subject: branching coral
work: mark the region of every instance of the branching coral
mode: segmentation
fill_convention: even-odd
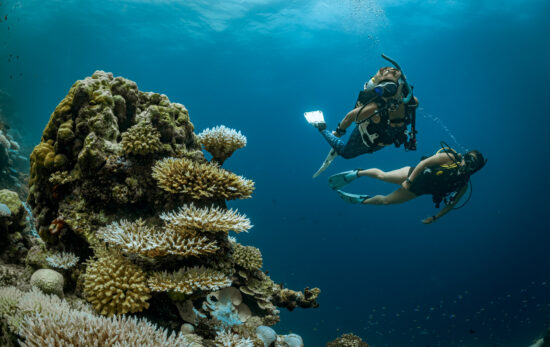
[[[61,252],[50,256],[46,258],[47,263],[52,267],[62,269],[69,269],[75,266],[79,262],[79,257],[72,253],[68,252]]]
[[[263,262],[261,253],[258,248],[250,246],[244,246],[238,243],[233,243],[233,258],[236,264],[248,270],[253,270],[262,268]]]
[[[140,219],[134,222],[122,221],[118,222],[114,222],[98,231],[99,237],[105,241],[120,248],[126,252],[140,254],[149,257],[156,257],[170,255],[177,255],[186,257],[193,256],[199,256],[207,254],[215,253],[218,249],[215,241],[211,241],[204,237],[198,237],[191,233],[181,233],[172,229],[163,229],[147,226],[143,220]]]
[[[21,345],[25,347],[56,346],[127,346],[131,347],[152,346],[160,346],[197,347],[201,345],[188,339],[184,334],[169,334],[166,330],[157,327],[145,320],[141,320],[133,317],[98,317],[87,313],[69,309],[50,313],[45,315],[27,315],[21,330],[22,340]]]
[[[122,139],[121,143],[124,151],[126,154],[145,155],[155,153],[161,150],[162,146],[160,139],[160,132],[149,122],[143,121],[131,127],[127,131],[122,134]]]
[[[197,208],[192,204],[185,205],[176,211],[168,213],[161,214],[160,218],[166,222],[168,228],[176,230],[189,231],[227,232],[232,230],[238,233],[249,230],[252,226],[249,219],[245,216],[240,214],[236,211],[231,209],[223,209],[216,207]]]
[[[248,338],[243,338],[238,335],[226,330],[226,331],[219,332],[215,340],[216,346],[221,347],[254,347],[254,343]]]
[[[163,291],[170,291],[189,295],[199,290],[211,291],[220,289],[231,285],[231,280],[222,273],[218,271],[213,270],[202,267],[195,267],[193,268],[183,268],[173,273],[161,272],[152,273],[148,281],[149,287],[154,291],[162,292]]]
[[[158,186],[166,191],[175,194],[183,194],[193,199],[224,199],[228,200],[250,198],[254,187],[253,181],[244,178],[228,171],[222,169],[215,165],[206,163],[198,163],[186,158],[166,158],[157,162],[153,168],[153,176],[157,181]]]
[[[199,142],[203,145],[205,150],[212,154],[213,160],[214,160],[221,164],[234,153],[235,150],[245,147],[247,143],[247,138],[238,131],[222,125],[206,129],[197,135]]]
[[[86,298],[93,306],[96,311],[103,315],[111,316],[114,314],[125,314],[131,312],[138,312],[149,307],[148,301],[150,297],[150,290],[147,286],[146,274],[137,266],[131,263],[123,257],[113,252],[104,254],[97,259],[89,262],[84,277],[84,294]]]

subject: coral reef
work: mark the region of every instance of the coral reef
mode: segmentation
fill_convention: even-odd
[[[350,334],[344,334],[338,338],[332,341],[327,343],[327,347],[368,347],[370,346],[359,337],[353,334],[349,333]]]
[[[209,152],[212,156],[212,160],[221,165],[228,158],[238,149],[246,147],[247,141],[246,137],[239,131],[220,125],[215,127],[206,129],[197,135],[198,140],[207,152]]]
[[[111,316],[115,314],[125,314],[131,312],[138,312],[149,307],[150,291],[147,285],[146,276],[144,272],[137,266],[133,264],[123,257],[113,252],[104,252],[97,260],[93,260],[88,263],[84,277],[84,294],[86,298],[93,306],[95,310],[103,315]]]
[[[102,344],[107,337],[126,345],[163,345],[169,340],[172,345],[264,345],[256,333],[257,328],[270,326],[280,321],[278,307],[317,307],[318,288],[297,292],[276,284],[260,269],[263,265],[261,254],[257,248],[230,241],[229,232],[247,232],[252,226],[247,216],[226,207],[226,200],[251,198],[255,182],[219,167],[233,152],[246,144],[246,138],[238,132],[219,127],[208,135],[201,136],[202,145],[214,155],[211,163],[206,160],[185,107],[160,94],[140,92],[134,82],[98,70],[92,76],[76,82],[53,112],[38,145],[32,151],[28,201],[36,218],[36,227],[43,244],[32,244],[23,258],[34,269],[59,268],[65,280],[64,297],[84,307],[69,307],[58,321],[58,332],[53,334],[58,312],[33,316],[24,314],[23,343],[34,345],[59,339],[60,343],[72,343],[80,334],[73,331],[80,329],[89,336],[81,338],[89,344]],[[128,326],[144,331],[143,340],[134,340],[125,333]],[[299,343],[302,339],[292,335],[277,336],[281,344]],[[142,317],[167,330],[157,330],[150,325],[121,315]],[[85,260],[81,264],[71,254]],[[157,341],[156,332],[164,337]]]
[[[26,183],[28,179],[28,160],[26,155],[19,144],[16,140],[16,136],[12,132],[9,127],[2,119],[2,110],[0,107],[0,189],[9,189],[17,192],[20,197],[25,197],[28,191]]]

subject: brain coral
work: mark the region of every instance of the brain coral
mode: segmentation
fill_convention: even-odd
[[[203,145],[205,150],[212,154],[213,160],[221,164],[234,153],[235,150],[245,147],[247,143],[247,138],[238,131],[221,125],[212,128],[206,129],[197,135],[199,142]]]
[[[147,281],[145,273],[137,266],[131,263],[123,257],[113,253],[100,256],[99,259],[90,261],[86,269],[84,285],[84,294],[86,298],[92,305],[96,311],[103,315],[111,316],[115,314],[122,314],[138,312],[149,307],[148,301],[150,297],[150,291],[147,285]]]
[[[156,163],[153,169],[153,176],[157,181],[159,187],[173,194],[182,194],[193,199],[222,199],[229,200],[250,198],[255,185],[252,181],[220,168],[216,165],[205,163],[198,163],[186,158],[166,158]]]
[[[235,242],[233,245],[233,258],[236,264],[248,270],[253,270],[262,268],[263,262],[261,253],[258,248],[250,246],[244,246]]]
[[[63,295],[64,278],[61,274],[53,270],[49,269],[39,269],[32,274],[30,281],[31,285],[38,288],[46,294],[50,294]]]

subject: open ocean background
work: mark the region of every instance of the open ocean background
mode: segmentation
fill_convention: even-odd
[[[102,69],[135,81],[141,91],[159,92],[186,106],[197,131],[220,124],[242,131],[248,138],[248,146],[234,154],[223,166],[254,181],[257,187],[252,199],[228,203],[250,217],[255,227],[246,235],[238,235],[239,242],[261,248],[265,269],[275,281],[297,290],[311,285],[322,288],[319,309],[284,311],[275,329],[280,335],[291,331],[302,335],[306,346],[321,346],[345,332],[354,332],[373,346],[422,347],[487,346],[526,347],[550,325],[549,140],[550,2],[545,0],[458,0],[454,1],[376,0],[185,0],[62,0],[2,1],[0,5],[0,89],[13,96],[15,112],[9,124],[20,132],[27,147],[36,146],[52,111],[74,82]],[[304,111],[322,109],[330,129],[352,108],[362,84],[387,62],[379,57],[382,52],[400,62],[421,103],[417,116],[418,152],[392,148],[351,160],[337,159],[320,178],[311,179],[330,148],[302,116]],[[327,185],[328,176],[344,170],[373,167],[392,169],[412,164],[437,150],[441,139],[458,149],[480,149],[490,162],[473,177],[474,194],[467,206],[428,226],[419,221],[436,212],[429,196],[398,206],[374,207],[345,204]],[[351,193],[387,193],[395,187],[364,178],[348,186]]]

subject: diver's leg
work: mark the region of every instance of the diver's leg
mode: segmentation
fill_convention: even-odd
[[[407,166],[400,169],[395,170],[387,172],[385,172],[379,169],[375,168],[368,169],[364,170],[360,170],[357,175],[360,177],[365,176],[378,179],[388,183],[392,183],[400,185],[405,181],[409,174],[411,166]]]
[[[332,148],[335,149],[338,154],[342,151],[345,146],[345,144],[341,139],[336,136],[330,131],[325,129],[325,130],[320,131],[320,132]]]
[[[365,204],[376,205],[382,205],[399,204],[413,199],[417,197],[416,195],[409,191],[403,188],[399,188],[390,194],[385,196],[381,195],[377,195],[371,198],[366,199],[361,203]]]
[[[382,147],[374,149],[366,145],[363,141],[362,136],[358,128],[355,127],[352,132],[348,141],[339,151],[339,155],[346,159],[354,158],[360,155],[369,153],[369,154],[374,152]]]

